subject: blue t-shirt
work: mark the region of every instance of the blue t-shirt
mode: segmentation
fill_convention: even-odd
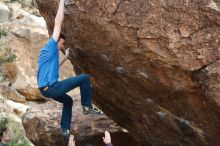
[[[51,37],[46,45],[42,48],[40,50],[38,58],[38,63],[37,80],[38,88],[44,87],[50,85],[51,85],[55,82],[58,81],[59,75],[59,55],[56,41]]]

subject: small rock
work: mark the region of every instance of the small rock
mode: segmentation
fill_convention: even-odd
[[[17,29],[12,30],[12,34],[13,34],[19,37],[28,39],[30,36],[30,30],[26,28],[23,29],[21,28]]]
[[[14,83],[12,85],[13,88],[18,91],[21,95],[25,96],[26,100],[36,101],[40,101],[45,99],[39,92],[38,88],[32,84],[35,84],[33,83],[33,81],[31,85],[29,82],[31,82],[31,80],[29,78],[25,78],[20,75],[18,75],[18,77]]]
[[[26,102],[26,100],[24,96],[20,94],[14,89],[9,86],[2,84],[0,84],[0,93],[3,97],[7,97],[7,98],[12,100],[16,102],[20,102],[22,103]]]
[[[126,70],[122,67],[121,66],[117,66],[119,67],[116,67],[116,71],[121,74],[127,74]]]
[[[167,114],[167,113],[160,111],[156,113],[161,117],[159,118],[164,119]]]
[[[178,118],[177,120],[177,124],[178,124],[180,128],[187,128],[191,127],[189,123],[189,122],[182,118]]]
[[[210,8],[219,12],[220,12],[220,9],[219,4],[213,1],[210,1],[209,5],[207,6]]]
[[[148,98],[145,100],[149,103],[152,103],[154,101],[152,99]]]
[[[43,17],[41,17],[34,15],[29,12],[26,11],[19,7],[21,6],[17,5],[10,5],[10,8],[12,12],[11,17],[12,20],[16,19],[20,22],[24,24],[24,25],[35,26],[43,28],[47,29],[46,28],[46,23]]]
[[[150,78],[149,77],[146,72],[141,71],[137,71],[138,73],[139,74],[145,78],[146,79]]]
[[[191,34],[192,33],[189,27],[187,26],[181,26],[179,30],[182,37],[189,37]]]
[[[103,54],[101,54],[101,58],[105,61],[109,61],[109,59],[107,55]]]
[[[34,0],[18,0],[18,1],[27,6],[31,6],[36,7],[37,5],[36,6],[36,1]]]
[[[20,115],[20,116],[24,114],[27,110],[27,109],[30,107],[23,104],[14,102],[12,100],[8,100],[7,99],[6,104],[12,108],[13,108],[14,111],[16,111],[16,113]]]
[[[40,17],[30,14],[28,15],[27,15],[24,17],[23,18],[21,21],[21,23],[28,25],[37,26],[44,28],[46,28],[46,23],[43,17]]]

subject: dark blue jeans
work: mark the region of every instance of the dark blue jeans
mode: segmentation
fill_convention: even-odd
[[[80,74],[82,75],[75,76],[62,81],[58,81],[49,86],[48,90],[44,91],[43,89],[40,89],[40,93],[44,96],[48,98],[51,98],[61,103],[63,103],[62,115],[61,120],[61,128],[70,129],[72,114],[72,108],[73,102],[72,98],[68,95],[66,93],[75,88],[80,86],[81,100],[82,107],[83,106],[91,106],[91,99],[92,101],[90,82],[89,75],[85,74]]]

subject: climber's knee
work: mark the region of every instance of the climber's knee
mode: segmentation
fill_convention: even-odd
[[[87,74],[81,74],[81,76],[85,81],[89,81],[90,80],[90,76]]]
[[[67,98],[64,103],[65,105],[72,106],[73,105],[73,101],[72,98]]]
[[[69,102],[69,105],[72,106],[73,104],[73,102],[72,97]]]

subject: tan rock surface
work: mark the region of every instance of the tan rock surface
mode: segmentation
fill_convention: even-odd
[[[2,97],[10,99],[17,102],[24,103],[26,102],[26,98],[22,95],[17,92],[16,90],[9,86],[4,84],[0,84],[0,96],[2,96]]]

